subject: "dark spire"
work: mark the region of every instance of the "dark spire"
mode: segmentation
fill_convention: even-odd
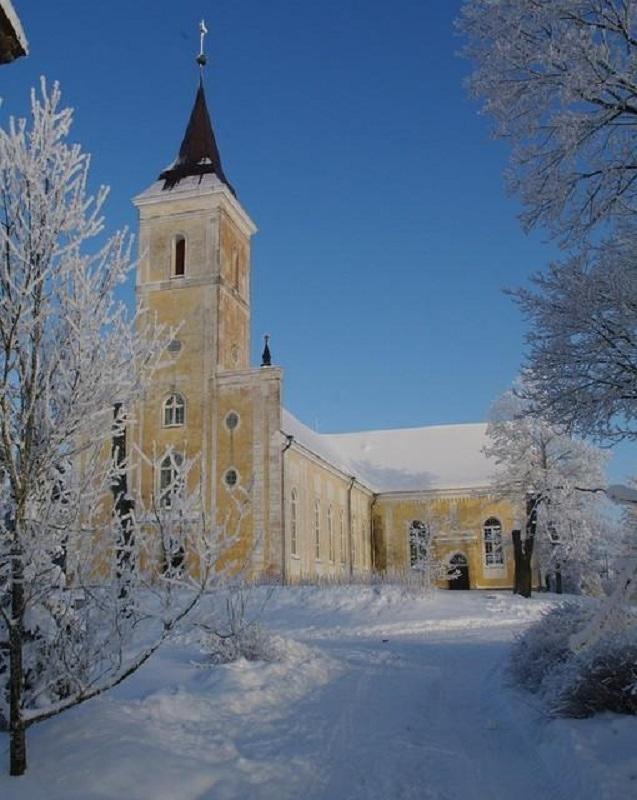
[[[267,333],[264,336],[265,343],[264,348],[262,355],[261,367],[271,367],[271,353],[269,347],[269,341],[270,337]]]
[[[165,181],[164,189],[171,189],[182,179],[188,176],[194,176],[214,173],[235,195],[234,190],[224,173],[219,152],[208,112],[202,80],[200,79],[198,90],[185,134],[176,161],[159,175],[159,179]]]

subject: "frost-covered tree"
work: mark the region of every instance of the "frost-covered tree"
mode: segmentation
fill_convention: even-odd
[[[465,52],[475,66],[469,82],[473,94],[484,101],[483,110],[495,120],[495,133],[513,143],[513,168],[508,176],[510,188],[520,195],[524,205],[523,222],[527,228],[543,223],[573,249],[570,256],[534,278],[534,288],[513,293],[530,321],[528,365],[531,411],[563,428],[612,442],[635,437],[635,411],[637,396],[637,281],[634,268],[637,240],[637,95],[637,0],[465,0],[458,24],[467,41]],[[592,246],[590,232],[601,224],[607,239]]]
[[[172,332],[159,329],[142,311],[132,320],[113,293],[129,274],[131,241],[125,231],[104,239],[101,213],[107,192],[103,187],[92,198],[87,192],[89,158],[78,145],[67,143],[73,112],[60,106],[59,87],[48,90],[43,80],[40,95],[31,93],[31,121],[12,119],[0,133],[0,711],[10,731],[10,773],[20,775],[26,768],[26,728],[115,686],[143,663],[202,594],[213,574],[219,538],[198,504],[198,482],[205,479],[194,458],[177,462],[157,501],[146,509],[130,495],[127,483],[130,465],[125,450],[129,413],[159,361]]]
[[[520,196],[524,205],[523,221],[527,229],[542,222],[567,242],[576,240],[602,220],[632,218],[637,210],[637,166],[635,142],[637,119],[637,0],[465,0],[458,25],[467,38],[466,53],[475,65],[469,84],[474,95],[484,101],[484,111],[494,119],[496,135],[509,139],[513,145],[513,168],[509,176],[509,187]]]
[[[511,390],[495,403],[487,430],[489,441],[484,452],[496,463],[496,472],[493,477],[495,491],[519,504],[521,497],[526,497],[525,519],[521,520],[519,540],[514,541],[516,560],[516,592],[529,597],[531,592],[531,558],[533,554],[544,575],[553,575],[558,585],[564,575],[580,590],[589,589],[599,580],[597,555],[600,533],[607,529],[602,523],[598,490],[605,484],[603,467],[606,455],[597,448],[561,432],[547,422],[527,414],[522,400]]]
[[[637,525],[637,488],[620,485],[613,485],[606,488],[606,495],[615,503],[623,507],[624,511],[622,528],[623,540],[619,548],[619,555],[614,565],[616,573],[614,584],[605,601],[599,605],[586,626],[579,630],[571,637],[570,645],[573,650],[578,651],[592,646],[605,636],[626,633],[626,628],[630,629],[630,622],[634,617],[634,608],[637,595],[637,544],[635,536],[635,529]]]
[[[451,577],[448,565],[436,557],[434,541],[436,533],[441,527],[439,517],[429,511],[419,519],[409,522],[407,528],[409,546],[410,566],[412,573],[416,575],[420,586],[426,590],[430,590],[435,584],[436,580]]]
[[[546,272],[535,275],[533,279],[534,289],[518,289],[513,294],[530,322],[526,366],[528,394],[535,412],[567,429],[611,442],[637,438],[637,268],[637,227],[624,225],[614,236],[596,246],[587,246],[566,260],[552,264]]]

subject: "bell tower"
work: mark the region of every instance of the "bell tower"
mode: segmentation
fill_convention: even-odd
[[[149,311],[161,323],[178,328],[161,369],[157,371],[136,416],[135,442],[144,456],[137,471],[138,490],[147,500],[161,498],[161,464],[167,452],[188,458],[200,457],[205,473],[205,504],[218,522],[228,517],[240,492],[249,497],[250,510],[243,522],[241,550],[259,562],[257,569],[275,571],[281,555],[276,555],[275,530],[280,524],[280,500],[276,499],[278,450],[272,443],[280,426],[281,370],[275,367],[250,368],[250,240],[257,229],[239,201],[225,173],[207,107],[203,79],[203,37],[206,27],[201,23],[202,47],[197,59],[201,72],[192,110],[177,157],[150,187],[133,199],[139,215],[139,254],[136,282],[137,305]]]
[[[203,81],[200,82],[186,131],[176,161],[160,173],[158,180],[134,199],[139,215],[140,258],[137,273],[137,296],[150,309],[160,312],[161,321],[174,324],[183,319],[181,342],[196,333],[203,320],[200,314],[190,317],[190,311],[200,312],[203,299],[210,315],[200,333],[206,341],[205,366],[209,371],[248,368],[250,348],[250,239],[257,229],[235,196],[235,191],[225,176],[206,104]]]

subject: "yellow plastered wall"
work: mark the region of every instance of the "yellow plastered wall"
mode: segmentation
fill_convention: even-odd
[[[285,453],[285,491],[287,578],[292,581],[319,578],[345,578],[352,573],[372,571],[370,510],[372,495],[370,491],[310,453],[299,447],[293,447]],[[295,522],[293,518],[293,497],[295,497]]]
[[[241,232],[228,215],[222,211],[219,218],[219,257],[220,265],[218,343],[217,362],[221,370],[246,369],[249,365],[250,339],[250,318],[249,309],[250,287],[250,251],[249,240],[245,234]]]
[[[229,533],[239,536],[228,556],[240,569],[249,564],[248,574],[253,577],[259,574],[278,578],[284,570],[282,546],[281,497],[280,489],[281,473],[281,448],[280,419],[282,372],[279,368],[271,367],[243,371],[220,373],[215,381],[215,440],[214,467],[216,494],[215,506],[219,522],[225,524]],[[238,476],[237,484],[231,488],[227,481],[228,470],[234,470]],[[228,416],[233,413],[238,417],[238,423],[234,429],[228,426]]]
[[[436,558],[445,561],[455,554],[460,553],[466,557],[469,565],[469,577],[471,588],[507,588],[512,586],[514,569],[511,535],[516,509],[509,501],[498,499],[486,492],[472,492],[453,494],[449,493],[414,495],[380,495],[374,507],[375,525],[382,568],[390,570],[405,570],[410,568],[409,528],[414,519],[427,523],[433,532],[433,553]],[[485,564],[483,526],[488,518],[496,518],[501,523],[504,555],[504,565],[500,567],[489,567]],[[442,581],[439,586],[446,586],[448,582]]]

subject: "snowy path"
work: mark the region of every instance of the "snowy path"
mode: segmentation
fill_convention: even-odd
[[[545,796],[559,800],[558,786],[533,748],[533,726],[525,709],[524,723],[517,722],[509,703],[516,700],[506,692],[506,699],[499,698],[503,663],[511,631],[520,627],[509,619],[506,625],[483,626],[474,634],[466,626],[424,623],[391,624],[375,626],[373,637],[359,636],[313,640],[333,658],[348,665],[344,674],[298,708],[298,738],[309,751],[316,770],[303,795],[310,800],[372,800],[384,798],[435,800],[458,798],[523,800]],[[457,594],[453,601],[463,603],[465,598]]]
[[[440,593],[432,598],[414,598],[388,586],[380,592],[363,586],[322,589],[279,589],[268,605],[265,622],[299,644],[290,644],[287,661],[271,664],[241,662],[224,667],[197,669],[192,663],[201,656],[185,636],[112,694],[33,730],[30,739],[31,768],[25,779],[13,780],[0,773],[1,800],[316,800],[534,800],[542,796],[554,800],[619,800],[637,786],[637,761],[634,756],[637,722],[634,718],[548,723],[529,697],[507,690],[503,667],[512,636],[552,601],[542,597],[528,603],[509,596],[466,592]]]

